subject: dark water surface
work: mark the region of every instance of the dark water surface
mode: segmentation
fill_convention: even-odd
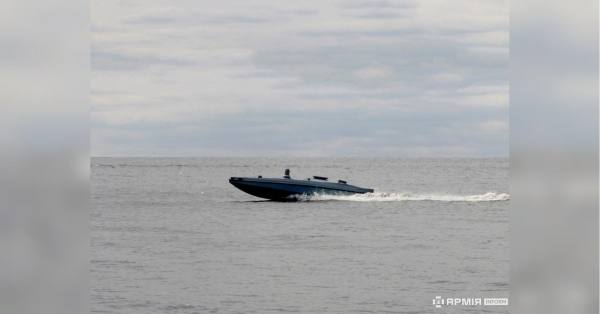
[[[508,313],[508,306],[447,306],[437,309],[431,304],[435,296],[463,298],[508,298],[509,245],[508,158],[208,158],[91,158],[91,311],[99,313],[437,313],[481,312]],[[281,177],[285,168],[291,169],[292,179],[316,175],[346,180],[349,184],[376,189],[374,194],[345,197],[316,197],[304,202],[286,203],[264,201],[239,191],[227,182],[230,176],[248,176]]]

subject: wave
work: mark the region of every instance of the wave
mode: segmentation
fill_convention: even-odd
[[[408,192],[394,193],[376,192],[374,193],[358,194],[346,196],[338,195],[323,195],[323,194],[296,196],[299,201],[345,201],[368,202],[386,202],[409,201],[430,201],[453,202],[479,202],[502,201],[509,201],[509,195],[505,193],[498,193],[490,192],[478,195],[463,195],[441,194],[415,194]]]

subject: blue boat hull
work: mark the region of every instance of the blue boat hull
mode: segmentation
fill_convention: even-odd
[[[328,182],[309,181],[303,180],[279,179],[269,179],[247,178],[232,177],[229,182],[237,188],[251,195],[261,198],[279,201],[292,201],[298,199],[294,196],[301,195],[312,195],[316,194],[337,195],[351,195],[359,193],[364,193],[373,192],[373,189],[364,189],[350,185]]]

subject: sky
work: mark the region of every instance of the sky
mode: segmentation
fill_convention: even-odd
[[[508,156],[509,94],[508,78],[509,36],[508,0],[441,0],[254,1],[223,0],[219,1],[91,0],[91,132],[91,156],[280,157],[395,157]]]

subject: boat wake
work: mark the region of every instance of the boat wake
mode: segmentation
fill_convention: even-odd
[[[323,195],[319,194],[315,195],[303,195],[294,197],[299,201],[344,201],[367,202],[386,202],[409,201],[430,201],[453,202],[480,202],[503,201],[509,201],[509,195],[505,193],[498,193],[490,192],[479,195],[467,195],[463,196],[459,195],[443,194],[413,194],[409,192],[394,193],[376,192],[375,193],[357,194],[348,196],[336,195]]]

